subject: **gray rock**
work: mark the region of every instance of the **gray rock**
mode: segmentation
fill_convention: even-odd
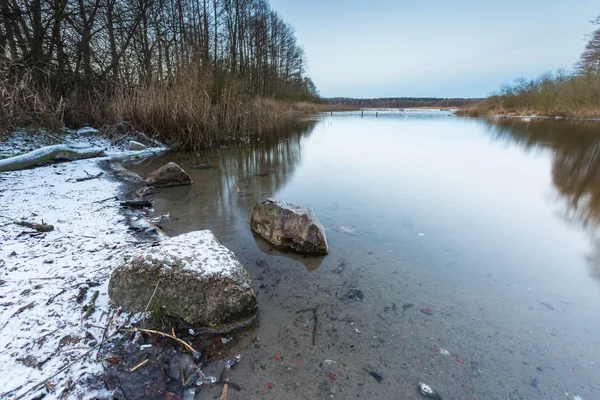
[[[112,302],[129,312],[143,312],[152,297],[151,307],[163,307],[165,314],[178,317],[194,328],[216,328],[226,330],[255,315],[258,307],[256,296],[251,286],[251,279],[234,254],[220,243],[210,230],[192,232],[163,240],[159,246],[147,248],[113,271],[109,283],[108,292]],[[151,297],[156,286],[156,293]]]
[[[328,254],[328,247],[323,227],[314,214],[310,209],[294,205],[286,202],[271,199],[267,199],[255,205],[251,218],[251,230],[280,250],[286,250],[290,249],[300,253],[315,254]]]
[[[87,136],[85,137],[100,135],[100,131],[98,129],[90,127],[83,127],[75,131],[76,134],[82,136]]]
[[[136,151],[145,150],[147,147],[143,144],[138,142],[133,140],[129,141],[128,149],[130,150]]]
[[[150,186],[163,187],[185,185],[192,183],[192,179],[183,169],[173,162],[169,162],[169,163],[152,172],[146,179],[146,184]]]

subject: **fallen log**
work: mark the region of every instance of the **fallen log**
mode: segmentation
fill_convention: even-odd
[[[56,162],[61,161],[68,161],[107,156],[102,148],[93,147],[83,148],[61,144],[59,145],[47,146],[24,154],[0,160],[0,172],[21,170],[37,166],[37,165],[52,161]]]

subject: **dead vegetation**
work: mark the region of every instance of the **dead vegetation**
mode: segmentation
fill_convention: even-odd
[[[103,0],[53,1],[49,7],[40,7],[40,1],[15,0],[7,2],[0,16],[0,131],[3,135],[15,129],[26,127],[56,129],[66,126],[76,128],[86,125],[119,125],[124,121],[136,131],[145,132],[175,149],[200,149],[220,140],[262,133],[289,123],[297,112],[322,111],[315,85],[306,74],[306,59],[292,27],[284,22],[265,0],[251,0],[242,2],[194,0],[156,1]]]

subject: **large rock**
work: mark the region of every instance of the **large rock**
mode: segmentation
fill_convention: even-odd
[[[251,230],[270,243],[276,248],[282,250],[293,250],[300,253],[315,254],[327,254],[328,248],[324,228],[310,209],[294,205],[286,202],[271,199],[267,199],[255,205],[251,218]]]
[[[191,184],[192,180],[188,174],[179,166],[176,163],[170,162],[169,163],[152,172],[146,179],[146,184],[151,186],[162,187],[174,186]]]
[[[108,291],[112,302],[130,312],[140,312],[145,310],[151,298],[153,306],[162,306],[167,315],[177,316],[193,327],[206,327],[220,329],[226,329],[248,319],[256,314],[258,306],[256,296],[251,286],[251,279],[234,254],[220,243],[210,230],[193,232],[164,240],[156,247],[151,247],[132,257],[129,261],[115,269],[111,275]],[[156,293],[151,297],[156,286]]]

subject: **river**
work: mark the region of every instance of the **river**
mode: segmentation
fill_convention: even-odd
[[[497,120],[459,118],[446,111],[366,112],[335,113],[300,123],[292,130],[202,152],[167,154],[129,167],[144,176],[167,161],[177,161],[194,179],[193,186],[172,188],[151,196],[157,215],[169,213],[171,219],[161,225],[169,236],[200,229],[209,229],[236,254],[252,276],[259,301],[259,324],[252,331],[233,336],[232,349],[242,349],[242,361],[231,372],[231,381],[241,385],[241,392],[230,390],[229,399],[314,399],[319,398],[418,399],[417,382],[425,382],[447,399],[598,399],[600,394],[600,243],[595,237],[600,219],[600,122],[586,121],[501,119]],[[330,252],[325,258],[303,257],[280,253],[252,235],[248,224],[253,204],[267,196],[312,208],[326,229]],[[198,391],[198,399],[219,393],[220,389]],[[313,313],[315,307],[317,330],[313,341]],[[210,163],[215,168],[201,169],[201,163]]]

